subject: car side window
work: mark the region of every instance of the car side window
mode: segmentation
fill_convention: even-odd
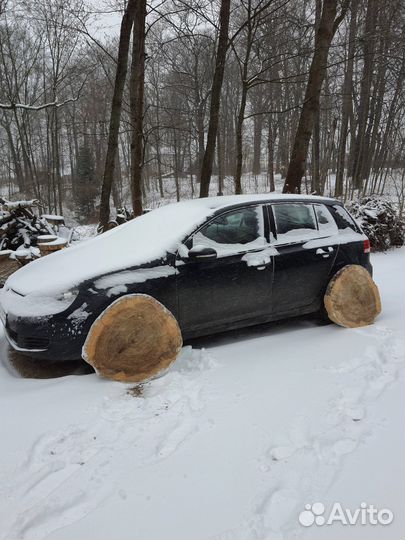
[[[350,229],[355,232],[359,232],[353,219],[347,210],[343,206],[337,205],[331,205],[330,209],[339,230],[345,230]]]
[[[322,204],[315,204],[314,207],[317,219],[319,232],[319,236],[323,237],[326,236],[330,236],[334,235],[338,233],[338,229],[334,219],[326,206]]]
[[[191,248],[200,245],[214,248],[219,255],[231,252],[235,253],[261,247],[268,243],[265,238],[264,228],[263,211],[261,206],[257,207],[249,207],[240,209],[223,214],[215,218],[197,232],[192,238]]]
[[[272,206],[276,229],[277,237],[276,243],[284,243],[304,241],[318,237],[318,233],[314,209],[312,204],[294,203],[280,203]]]

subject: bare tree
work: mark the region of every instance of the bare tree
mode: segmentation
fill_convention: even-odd
[[[343,19],[349,6],[350,0],[344,0],[339,16],[337,18],[337,0],[323,0],[322,11],[315,38],[314,53],[309,72],[309,76],[299,121],[293,145],[287,174],[282,193],[301,193],[301,182],[305,169],[305,162],[307,157],[309,144],[313,129],[315,116],[319,108],[319,101],[322,84],[326,74],[329,49],[335,33]]]
[[[229,17],[230,17],[230,0],[221,0],[221,4],[219,20],[219,32],[214,74],[211,95],[207,141],[200,174],[200,197],[206,197],[208,196],[214,158],[217,135],[220,107],[221,91],[224,73],[226,56],[228,45]]]
[[[100,225],[105,228],[110,218],[110,199],[112,186],[113,184],[119,133],[123,95],[127,71],[130,39],[134,18],[137,0],[129,0],[123,16],[121,23],[119,44],[113,96],[112,100],[109,127],[108,143],[104,171],[100,203],[100,216],[99,214]]]
[[[298,131],[304,125],[304,147],[300,145],[302,178],[294,190],[326,192],[343,197],[392,191],[395,184],[399,186],[403,168],[404,115],[405,53],[403,46],[405,20],[401,1],[351,0],[351,15],[335,30],[338,18],[335,12],[332,30],[337,33],[330,46],[331,35],[319,34],[322,14],[333,0],[273,0],[269,10],[270,0],[245,0],[231,4],[225,43],[223,71],[219,94],[212,94],[220,30],[218,13],[220,0],[167,0],[149,5],[146,36],[137,30],[131,47],[133,25],[124,14],[126,52],[118,36],[92,36],[86,21],[86,0],[67,0],[62,7],[56,0],[18,0],[24,12],[9,1],[0,17],[0,188],[13,197],[41,199],[49,213],[64,210],[81,222],[97,221],[96,206],[101,192],[100,220],[108,222],[112,200],[115,208],[134,206],[138,215],[144,205],[152,206],[198,194],[197,181],[204,155],[212,173],[219,174],[215,192],[248,191],[278,190],[285,178]],[[355,191],[354,164],[360,172],[360,190]],[[307,150],[305,138],[312,140],[312,151],[304,167]],[[336,11],[342,15],[346,1],[336,0]],[[127,9],[139,7],[140,3],[130,0]],[[312,133],[307,132],[314,109]],[[361,135],[363,151],[357,151]],[[211,145],[214,123],[216,139]],[[211,191],[203,181],[206,196]]]
[[[132,134],[131,137],[131,184],[132,206],[135,216],[142,214],[142,177],[143,161],[144,157],[143,152],[144,148],[143,141],[144,92],[145,80],[145,35],[146,13],[146,0],[138,0],[136,6],[134,20],[132,54],[130,89],[129,93],[130,97],[131,121]]]
[[[335,187],[335,197],[343,196],[343,181],[345,162],[347,135],[350,113],[352,106],[353,69],[354,65],[354,58],[356,41],[355,41],[357,26],[358,1],[354,1],[351,5],[351,12],[350,25],[348,37],[348,43],[346,65],[343,87],[343,90],[340,133]]]

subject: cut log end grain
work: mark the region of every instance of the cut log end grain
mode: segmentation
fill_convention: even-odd
[[[339,325],[350,328],[365,326],[372,324],[381,311],[381,302],[378,289],[367,270],[361,266],[357,265],[348,265],[343,268],[331,279],[324,297],[324,303],[329,319]]]
[[[38,247],[42,256],[44,256],[63,249],[67,246],[67,239],[62,238],[55,235],[43,235],[38,237]]]
[[[161,372],[165,370],[175,361],[182,346],[182,338],[180,329],[175,318],[161,303],[147,295],[133,294],[121,298],[112,303],[98,318],[92,325],[83,348],[83,358],[94,367],[98,374],[106,378],[127,382],[141,382],[157,376]]]

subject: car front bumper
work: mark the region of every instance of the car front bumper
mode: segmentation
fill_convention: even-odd
[[[55,362],[80,359],[82,347],[87,333],[83,329],[73,325],[69,320],[57,316],[51,317],[30,318],[14,317],[9,314],[3,319],[6,338],[12,348],[20,353],[33,358]]]

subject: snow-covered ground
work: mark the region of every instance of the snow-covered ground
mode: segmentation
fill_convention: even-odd
[[[350,330],[309,320],[288,321],[192,341],[168,373],[140,388],[100,379],[94,374],[74,375],[51,379],[29,379],[18,376],[10,365],[4,337],[0,344],[0,407],[2,414],[0,429],[0,538],[105,539],[173,540],[282,538],[329,539],[397,539],[405,537],[405,401],[404,396],[405,248],[371,257],[383,302],[383,312],[374,326]],[[335,501],[354,512],[363,503],[391,510],[395,517],[390,525],[300,525],[298,517],[308,503],[321,502],[326,506],[325,517]]]

